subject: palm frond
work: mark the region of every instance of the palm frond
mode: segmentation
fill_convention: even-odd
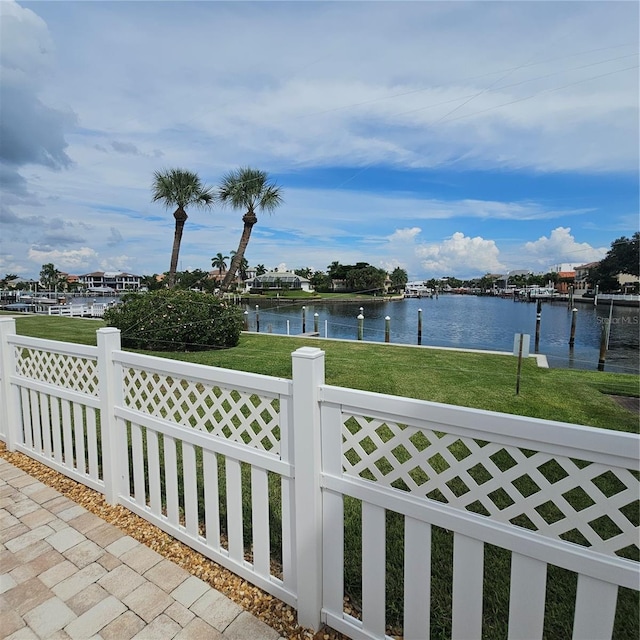
[[[270,183],[267,172],[247,167],[242,167],[231,171],[223,176],[217,195],[220,203],[235,209],[262,209],[268,211],[274,210],[282,201],[280,189],[277,185]]]
[[[152,201],[162,201],[166,208],[180,207],[184,208],[193,206],[202,208],[210,206],[215,200],[215,193],[212,187],[204,186],[196,173],[181,169],[170,169],[155,172],[152,187]]]

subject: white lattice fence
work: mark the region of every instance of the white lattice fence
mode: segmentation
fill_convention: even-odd
[[[294,550],[290,542],[294,476],[290,448],[291,381],[122,352],[116,356],[121,384],[114,408],[123,456],[129,463],[122,471],[124,480],[120,492],[122,502],[132,510],[199,551],[290,604],[295,604]]]
[[[321,393],[322,412],[325,561],[324,612],[327,623],[353,638],[384,638],[389,616],[409,638],[429,637],[431,589],[450,561],[452,590],[448,601],[438,589],[438,607],[452,607],[449,620],[451,637],[482,637],[487,605],[493,617],[499,602],[485,592],[506,585],[509,606],[496,616],[508,624],[508,637],[544,638],[547,619],[549,593],[571,591],[570,572],[575,576],[573,600],[560,606],[574,637],[611,637],[618,608],[618,586],[637,590],[640,582],[638,559],[640,484],[638,477],[638,439],[636,435],[323,386]],[[405,560],[399,587],[404,614],[400,623],[389,611],[386,595],[393,566],[385,556],[401,546]],[[358,616],[344,609],[342,598],[346,587],[340,567],[344,567],[346,550],[361,555],[360,578],[356,577]],[[500,551],[510,559],[498,578],[487,560]],[[356,551],[348,538],[354,517],[360,520]],[[438,629],[447,628],[439,610]],[[445,550],[448,537],[452,546],[450,559]],[[627,591],[620,606],[630,606]],[[394,528],[400,518],[402,534]]]
[[[124,372],[124,396],[126,405],[138,411],[216,436],[276,454],[280,453],[280,430],[279,401],[278,396],[261,394],[231,385],[224,381],[193,380],[179,375],[170,376],[164,373],[129,367]]]
[[[17,343],[14,348],[15,352],[16,374],[32,380],[37,380],[51,385],[76,391],[80,393],[94,396],[98,395],[97,359],[94,348],[92,354],[82,355],[72,353],[55,351],[48,345],[44,347],[36,346],[23,346]]]
[[[14,321],[0,320],[0,340],[3,437],[10,446],[102,492],[110,503],[120,503],[298,609],[300,624],[318,629],[321,619],[353,638],[384,638],[389,540],[403,549],[404,638],[421,638],[430,636],[432,580],[448,570],[451,637],[483,637],[484,578],[494,570],[488,548],[509,555],[509,565],[496,580],[508,583],[508,637],[543,638],[550,576],[560,571],[574,575],[573,637],[611,637],[621,587],[638,591],[638,436],[325,386],[323,352],[306,346],[293,353],[293,381],[122,352],[117,329],[99,329],[97,348],[16,336]],[[350,537],[361,536],[362,608],[359,620],[344,611],[345,550]],[[345,528],[345,502],[361,504],[360,534]],[[279,516],[281,565],[274,568],[271,534]],[[435,551],[450,543],[450,558],[443,563]],[[391,538],[386,535],[400,521],[402,534]],[[281,514],[273,513],[273,486]]]
[[[19,424],[16,448],[99,491],[104,490],[100,430],[100,410],[97,347],[62,343],[15,336],[9,343],[13,373],[11,377],[17,402],[14,415]]]
[[[455,508],[485,515],[500,522],[522,526],[554,539],[568,540],[591,547],[602,553],[638,557],[639,530],[635,521],[638,510],[639,482],[632,470],[491,442],[365,416],[343,413],[343,461],[345,474],[369,479],[391,488],[402,489],[416,496],[437,500]]]

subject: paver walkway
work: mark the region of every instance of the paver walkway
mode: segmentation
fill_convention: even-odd
[[[0,458],[0,636],[7,640],[50,639],[159,640],[180,639],[217,640],[278,640],[279,633],[247,612],[224,595],[107,522]]]

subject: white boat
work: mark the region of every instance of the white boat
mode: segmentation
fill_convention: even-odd
[[[422,281],[416,281],[414,282],[408,282],[405,284],[404,295],[405,298],[412,298],[433,297],[433,289],[429,287]]]

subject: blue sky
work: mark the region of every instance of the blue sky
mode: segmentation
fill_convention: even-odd
[[[265,170],[282,188],[284,203],[273,215],[260,215],[246,254],[250,263],[275,267],[324,269],[335,260],[347,265],[361,260],[386,269],[402,266],[411,279],[450,276],[466,278],[524,268],[539,272],[561,263],[581,264],[602,258],[613,240],[639,229],[638,3],[634,2],[91,2],[1,2],[0,272],[35,277],[45,262],[75,274],[98,270],[123,270],[143,275],[168,270],[173,231],[172,212],[149,200],[153,171],[174,166],[197,171],[204,182],[215,186],[228,170],[247,165]],[[180,269],[210,268],[211,257],[237,248],[242,213],[214,207],[210,212],[191,211],[181,246]]]

